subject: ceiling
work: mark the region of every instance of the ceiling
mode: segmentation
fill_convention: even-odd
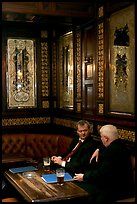
[[[86,22],[91,20],[92,16],[94,15],[95,9],[94,4],[90,2],[86,2],[84,3],[80,1],[81,2],[56,2],[46,2],[46,3],[40,2],[36,2],[34,6],[34,2],[13,2],[7,3],[9,2],[3,2],[2,5],[2,20],[5,21],[19,22],[40,23],[64,25],[80,25],[86,23]],[[38,7],[41,3],[42,10]],[[31,9],[31,5],[32,7],[33,9]]]
[[[2,14],[2,20],[4,21],[21,22],[38,23],[52,24],[65,25],[80,25],[86,23],[86,22],[91,20],[91,18],[89,17],[84,18],[82,17],[61,16],[57,16],[41,15],[28,14],[16,13],[6,13],[6,12]]]

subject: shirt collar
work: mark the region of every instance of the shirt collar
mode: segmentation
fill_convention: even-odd
[[[84,142],[84,140],[80,139],[79,140],[79,141]]]

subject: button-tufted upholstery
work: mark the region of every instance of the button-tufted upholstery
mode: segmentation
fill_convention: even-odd
[[[16,198],[4,198],[3,197],[2,202],[10,203],[8,202],[21,202]]]
[[[26,146],[25,143],[26,143],[25,139],[25,135],[19,134],[6,134],[2,136],[2,153],[5,154],[12,154],[14,153],[19,154],[17,153],[21,154],[25,154],[26,150]]]
[[[26,157],[30,157],[34,159],[40,159],[45,156],[59,155],[60,154],[65,152],[67,147],[68,147],[72,140],[72,138],[64,135],[58,134],[26,134],[21,133],[19,134],[3,134],[2,137],[2,154],[14,154],[25,155]]]
[[[35,158],[42,158],[40,157],[45,156],[49,155],[50,156],[59,154],[58,153],[58,144],[59,136],[55,135],[46,135],[38,134],[36,135],[32,134],[28,134],[27,136],[26,134],[27,151],[27,157],[28,155],[33,158],[35,155]]]

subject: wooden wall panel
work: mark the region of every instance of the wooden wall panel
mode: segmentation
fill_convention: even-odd
[[[91,97],[93,94],[93,86],[91,85],[86,85],[86,95],[85,93],[86,98],[86,100],[85,98],[86,104],[85,111],[88,112],[92,111],[93,103],[93,97]]]
[[[83,92],[83,98],[82,102],[83,112],[86,114],[92,115],[94,112],[95,94],[95,55],[96,51],[95,47],[96,45],[95,30],[96,30],[94,26],[89,26],[84,29],[83,36],[82,52],[83,56],[82,55],[83,60],[82,69],[82,74]]]

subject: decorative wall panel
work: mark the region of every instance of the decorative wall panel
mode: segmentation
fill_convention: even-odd
[[[48,32],[45,30],[46,31],[41,31],[41,64],[42,80],[42,96],[44,97],[48,97],[49,95],[49,57],[48,52],[49,52],[48,48],[49,49],[47,40],[48,36]]]
[[[76,78],[75,76],[76,80],[76,105],[77,103],[76,107],[76,111],[78,112],[81,112],[82,95],[81,92],[82,89],[81,84],[81,77],[82,73],[81,68],[81,34],[79,30],[76,34],[76,58],[75,56],[76,62]]]
[[[22,39],[8,39],[7,42],[7,104],[8,108],[31,108],[36,107],[36,101],[37,97],[36,92],[36,73],[35,46],[35,42],[34,40]]]
[[[59,73],[60,98],[60,108],[64,108],[73,109],[74,107],[74,94],[73,90],[74,82],[73,83],[74,78],[73,61],[73,34],[74,33],[70,32],[60,37],[59,42]]]
[[[114,13],[114,14],[111,15],[110,20],[110,27],[109,31],[110,37],[110,53],[109,76],[109,91],[110,99],[109,110],[111,113],[124,114],[134,114],[134,109],[135,109],[134,105],[135,95],[135,44],[135,18],[134,5],[133,5]]]
[[[98,8],[98,18],[101,19],[98,24],[98,96],[99,102],[95,105],[97,105],[97,110],[98,114],[102,114],[103,116],[104,112],[104,23],[102,18],[104,17],[104,7],[102,6]]]
[[[28,125],[41,124],[45,124],[49,123],[47,124],[51,123],[51,121],[50,117],[45,118],[43,117],[36,117],[34,118],[24,118],[8,119],[4,119],[2,120],[2,124],[3,128],[5,126],[13,126]]]
[[[53,52],[52,59],[52,87],[53,85],[52,89],[53,97],[56,97],[57,96],[57,92],[56,94],[57,90],[55,89],[57,89],[57,85],[56,82],[57,84],[56,78],[57,80],[57,65],[56,67],[57,63],[57,57],[56,59],[57,54],[56,49],[56,44],[55,41],[52,45],[52,54]]]
[[[53,123],[59,125],[72,128],[75,129],[76,129],[76,125],[77,121],[70,120],[68,119],[54,118],[53,121]],[[90,126],[91,124],[91,134],[93,131],[93,125],[91,122]]]

